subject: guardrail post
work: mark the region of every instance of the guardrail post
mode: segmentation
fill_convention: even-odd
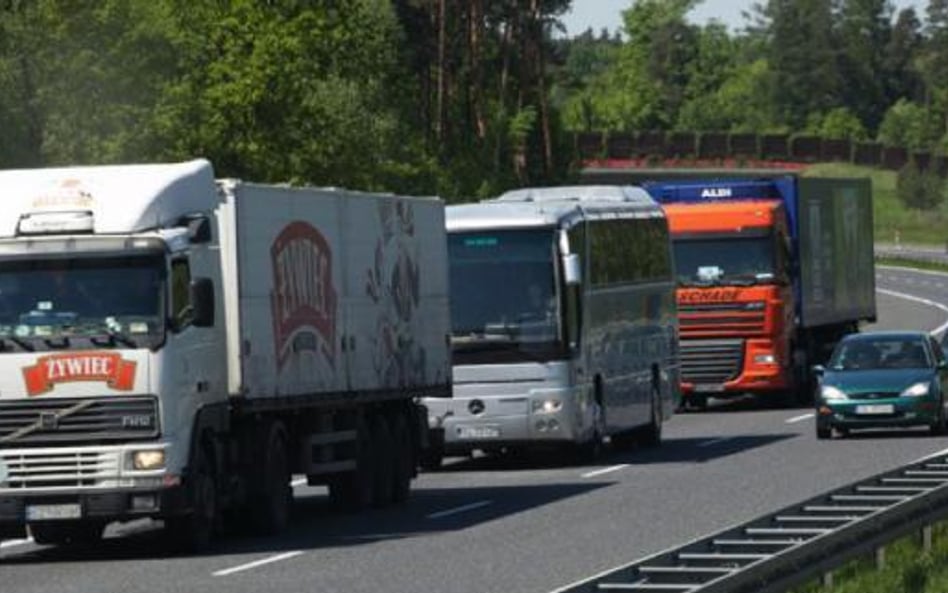
[[[933,546],[932,537],[933,533],[933,529],[931,525],[927,525],[922,528],[922,543],[923,551],[927,553],[931,552]]]
[[[885,546],[879,546],[875,551],[875,561],[876,569],[882,571],[885,567]]]
[[[833,571],[829,571],[824,573],[821,580],[824,589],[832,589],[834,585],[833,580]]]

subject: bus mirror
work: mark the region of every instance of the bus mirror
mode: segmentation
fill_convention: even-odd
[[[579,256],[576,254],[567,254],[563,256],[563,266],[565,283],[568,285],[577,285],[581,283],[581,272]]]

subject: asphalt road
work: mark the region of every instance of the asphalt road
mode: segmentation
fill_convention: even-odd
[[[366,592],[548,592],[607,569],[948,448],[948,437],[929,437],[925,431],[869,433],[844,440],[816,441],[810,409],[761,410],[740,402],[701,413],[676,415],[665,427],[665,441],[659,449],[610,454],[597,466],[561,466],[551,457],[451,459],[443,471],[421,475],[410,502],[400,508],[354,515],[330,514],[324,490],[299,485],[293,527],[282,536],[270,538],[230,537],[211,554],[193,557],[167,555],[154,525],[146,523],[111,530],[102,544],[94,548],[48,548],[28,542],[10,542],[0,547],[0,593],[112,592]],[[878,273],[880,328],[939,329],[948,318],[948,276],[880,268]]]

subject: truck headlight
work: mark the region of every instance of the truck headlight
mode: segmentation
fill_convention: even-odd
[[[774,354],[769,353],[765,354],[758,354],[754,355],[753,360],[754,364],[776,364],[776,358]]]
[[[847,400],[848,398],[846,394],[836,387],[827,385],[828,386],[822,386],[820,392],[822,399],[829,401],[836,401]]]
[[[929,394],[930,384],[927,382],[920,382],[910,386],[899,395],[902,397],[921,397]]]
[[[132,453],[132,467],[136,470],[152,470],[163,469],[165,466],[165,452],[162,450],[144,450],[140,451],[136,451]]]

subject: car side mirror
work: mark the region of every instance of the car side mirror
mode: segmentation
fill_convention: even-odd
[[[825,373],[825,367],[822,365],[814,365],[810,368],[812,372],[815,376],[820,377]]]
[[[948,360],[941,360],[936,363],[936,368],[940,370],[944,370],[948,369]]]

